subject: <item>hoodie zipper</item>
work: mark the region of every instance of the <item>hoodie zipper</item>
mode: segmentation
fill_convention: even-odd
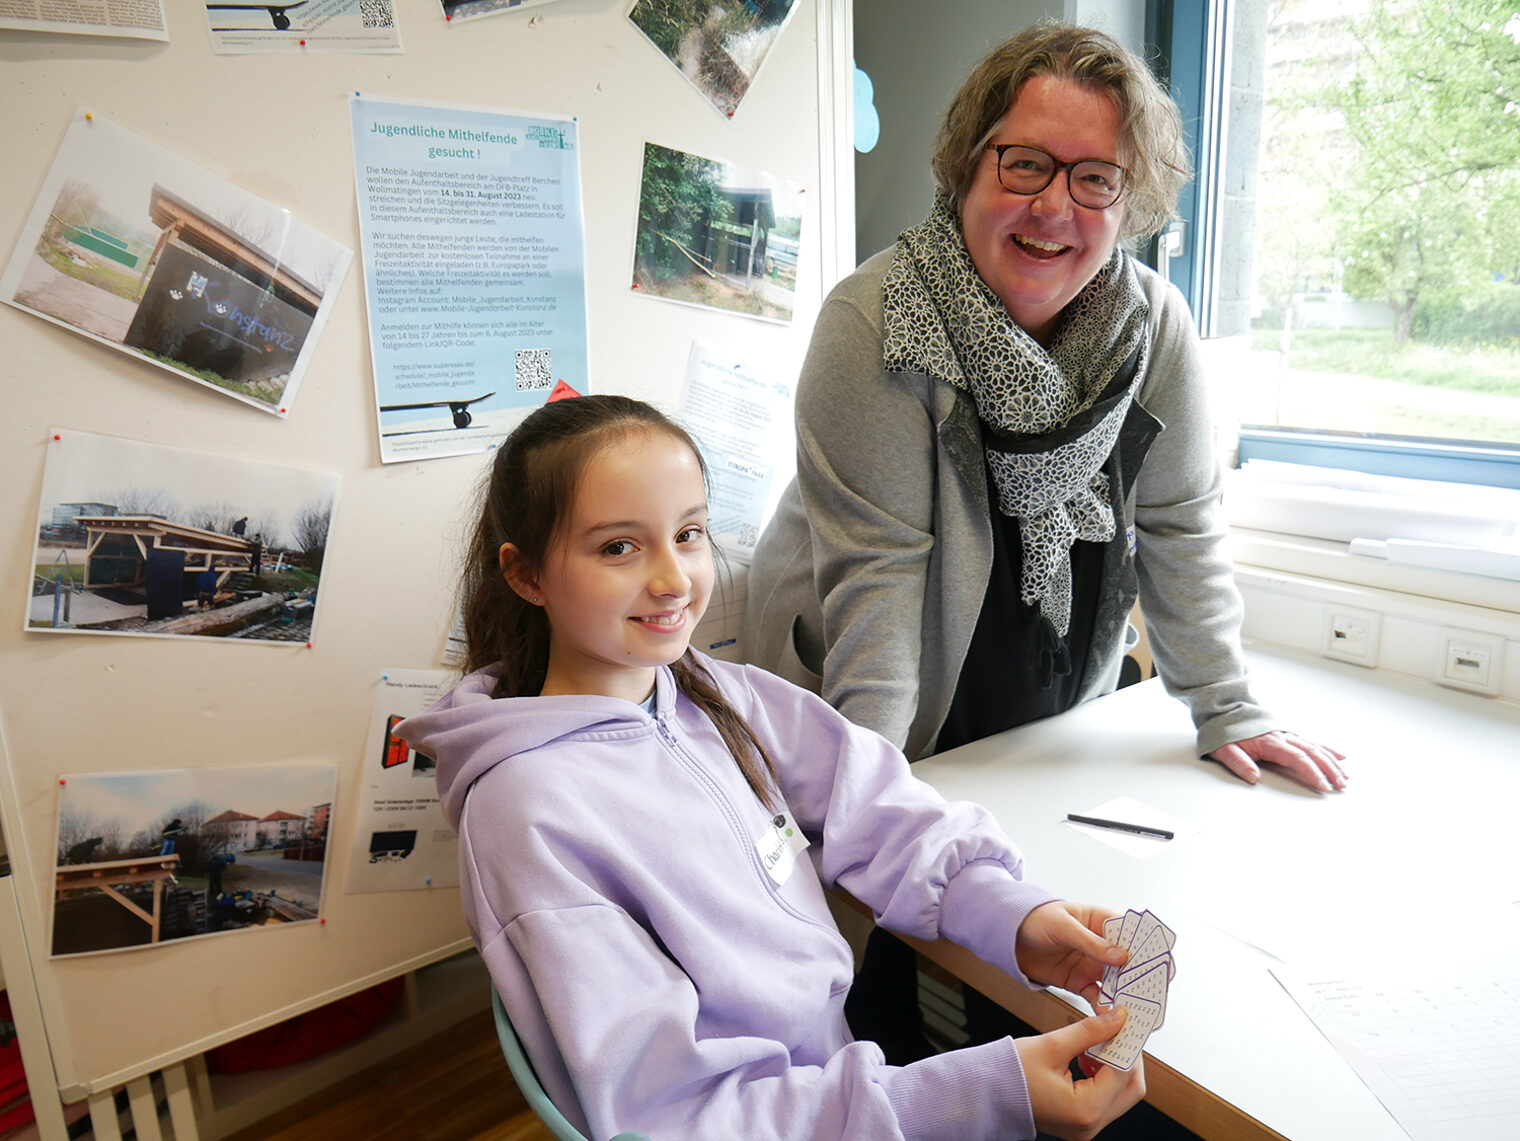
[[[654,719],[660,736],[669,749],[709,792],[729,822],[743,849],[753,871],[776,904],[793,917],[831,936],[853,957],[853,951],[837,927],[823,924],[798,910],[780,895],[776,885],[764,871],[755,852],[753,840],[747,836],[738,812],[728,797],[717,783],[684,747],[672,731],[663,715],[656,715]]]

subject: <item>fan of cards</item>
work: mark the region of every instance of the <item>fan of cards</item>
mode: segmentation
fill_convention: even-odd
[[[1130,957],[1123,967],[1107,966],[1100,987],[1100,1001],[1106,1005],[1118,1005],[1127,1008],[1129,1016],[1122,1031],[1111,1040],[1087,1051],[1088,1056],[1120,1070],[1130,1070],[1139,1058],[1149,1035],[1163,1025],[1169,983],[1175,972],[1171,951],[1175,941],[1175,933],[1149,911],[1138,912],[1130,910],[1124,916],[1108,919],[1103,926],[1107,943],[1127,948]]]

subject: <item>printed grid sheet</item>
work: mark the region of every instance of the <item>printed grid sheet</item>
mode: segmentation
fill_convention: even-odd
[[[1333,977],[1299,978],[1281,968],[1273,973],[1414,1141],[1512,1141],[1520,1136],[1520,968],[1512,964],[1500,974],[1460,981],[1405,979],[1394,983]]]

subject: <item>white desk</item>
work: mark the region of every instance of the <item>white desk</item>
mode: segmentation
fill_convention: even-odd
[[[1469,939],[1520,956],[1514,933],[1520,908],[1520,863],[1512,843],[1520,791],[1520,707],[1286,650],[1256,646],[1248,651],[1256,695],[1298,731],[1347,751],[1352,781],[1344,794],[1317,795],[1272,772],[1253,788],[1193,756],[1194,734],[1185,708],[1150,680],[1064,714],[918,763],[914,772],[948,797],[978,800],[992,810],[1027,857],[1028,877],[1069,898],[1123,909],[1148,907],[1177,930],[1176,963],[1165,1025],[1147,1045],[1148,1100],[1205,1137],[1285,1137],[1297,1141],[1399,1141],[1407,1136],[1269,971],[1280,959],[1293,964],[1332,944],[1364,948],[1370,962],[1386,962],[1401,931],[1447,932],[1450,970],[1459,975]],[[1137,859],[1064,822],[1064,817],[1120,796],[1129,796],[1195,825],[1151,859]],[[1047,992],[1032,997],[949,944],[919,948],[1044,1030],[1075,1018],[1072,1009]]]

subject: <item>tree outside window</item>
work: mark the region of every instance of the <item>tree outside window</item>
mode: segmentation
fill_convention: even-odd
[[[1520,444],[1520,4],[1513,0],[1254,0],[1237,8],[1237,40],[1260,36],[1261,145],[1255,179],[1254,280],[1250,346],[1233,396],[1242,423]]]

